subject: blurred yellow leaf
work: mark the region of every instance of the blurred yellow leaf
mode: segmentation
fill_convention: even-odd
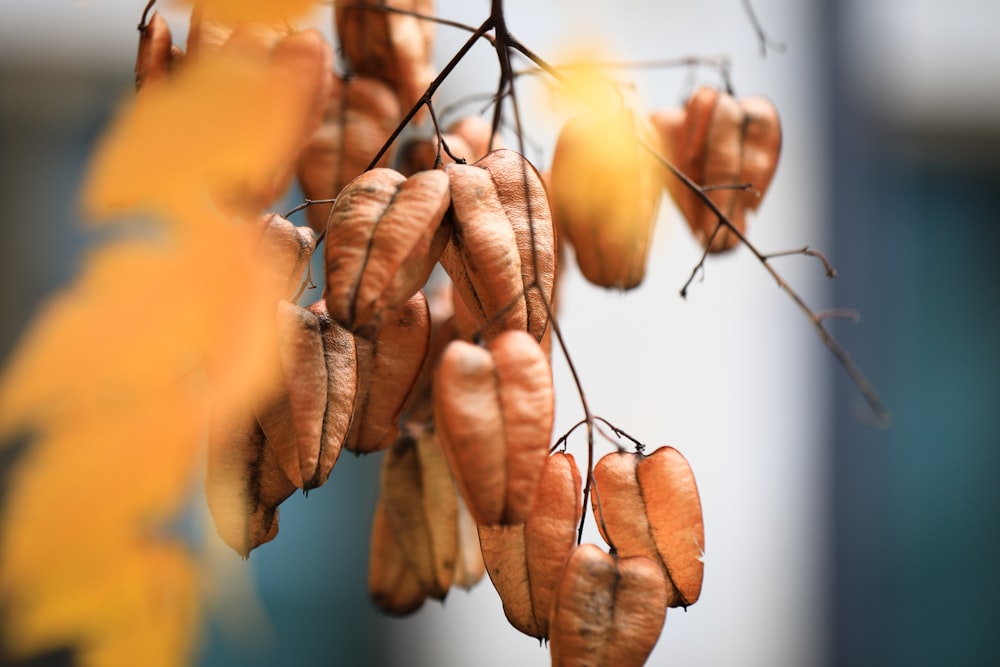
[[[187,4],[197,4],[218,17],[234,23],[255,21],[256,22],[270,22],[295,19],[315,9],[318,0],[196,0],[187,0]]]
[[[259,362],[273,343],[274,277],[256,254],[261,231],[253,223],[286,184],[298,151],[322,103],[327,49],[313,34],[300,33],[268,51],[246,44],[189,62],[174,76],[143,88],[137,99],[123,108],[97,149],[81,196],[88,217],[116,223],[104,243],[89,252],[75,281],[46,303],[0,377],[0,442],[22,433],[33,439],[11,477],[0,541],[0,601],[9,612],[2,630],[7,650],[19,657],[59,647],[74,647],[81,664],[98,666],[179,665],[190,660],[199,611],[195,561],[169,526],[186,502],[202,450],[208,411],[216,388],[255,390]],[[308,3],[232,2],[241,11],[297,11]]]

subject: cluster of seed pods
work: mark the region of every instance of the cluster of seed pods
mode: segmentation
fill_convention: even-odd
[[[739,242],[705,201],[709,198],[740,234],[772,178],[780,148],[780,126],[772,105],[761,99],[738,100],[714,89],[699,89],[683,109],[657,112],[648,121],[627,108],[571,120],[560,133],[548,176],[504,144],[482,118],[463,118],[433,138],[414,138],[391,152],[382,149],[408,109],[418,106],[433,76],[433,23],[416,18],[435,13],[432,0],[363,0],[335,5],[335,28],[348,71],[334,73],[331,48],[313,31],[297,33],[288,26],[228,25],[196,3],[186,55],[173,45],[165,22],[157,14],[142,28],[136,78],[138,88],[165,80],[191,56],[247,46],[295,61],[310,108],[290,169],[238,194],[270,202],[295,174],[308,200],[307,226],[297,227],[275,215],[261,217],[259,251],[274,302],[272,348],[262,389],[249,399],[220,396],[211,421],[206,493],[218,532],[241,556],[278,535],[278,506],[295,491],[323,486],[344,448],[357,454],[382,453],[381,486],[372,522],[368,584],[374,602],[388,614],[408,615],[429,599],[443,600],[453,585],[469,589],[488,573],[512,626],[551,644],[552,665],[641,666],[660,636],[668,607],[687,607],[698,599],[702,587],[704,534],[698,491],[686,459],[674,448],[606,454],[583,478],[572,454],[551,451],[554,408],[550,335],[560,241],[572,247],[581,273],[595,285],[630,290],[644,279],[653,228],[665,186],[705,249],[723,251]],[[320,240],[324,243],[325,295],[306,308],[295,303],[303,272]],[[588,492],[595,521],[608,550],[577,541]],[[665,157],[697,185],[725,186],[695,192],[667,172]]]

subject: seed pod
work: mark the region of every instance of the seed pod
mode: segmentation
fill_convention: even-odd
[[[554,216],[561,232],[574,248],[578,265],[585,278],[593,284],[609,288],[632,289],[642,282],[661,195],[660,165],[641,143],[640,139],[656,148],[658,143],[651,126],[628,110],[571,120],[561,131],[552,159],[550,196]]]
[[[458,550],[453,577],[453,585],[469,590],[482,579],[486,572],[485,565],[481,549],[477,526],[468,509],[456,490],[456,495],[458,510]]]
[[[172,38],[170,30],[165,20],[158,12],[154,12],[148,23],[139,27],[140,37],[135,70],[135,83],[137,92],[145,85],[154,81],[164,79],[170,71],[183,57],[183,52],[172,44]]]
[[[276,451],[280,467],[297,488],[304,488],[307,481],[317,475],[322,444],[322,433],[328,400],[328,379],[323,340],[318,319],[312,312],[283,300],[278,306],[276,319],[278,348],[272,365],[273,369],[262,395],[254,400],[254,410],[262,429]]]
[[[371,338],[380,327],[383,317],[391,317],[427,280],[448,238],[449,228],[440,226],[450,200],[447,175],[439,171],[420,172],[407,179],[392,169],[375,169],[363,174],[349,184],[340,195],[332,213],[326,245],[327,286],[326,301],[332,317],[362,337]]]
[[[437,370],[434,387],[435,420],[438,436],[447,454],[451,469],[473,516],[480,525],[518,524],[525,520],[546,458],[553,420],[554,407],[551,368],[537,341],[523,331],[508,331],[489,341],[487,350],[461,340],[448,344]]]
[[[362,174],[393,132],[403,116],[393,91],[381,81],[366,77],[341,78],[334,76],[332,92],[326,107],[322,122],[298,158],[297,171],[300,184],[306,198],[312,200],[330,199],[336,197],[350,181]],[[332,204],[311,205],[307,210],[308,223],[317,234],[326,230]],[[389,165],[390,153],[386,152],[376,166],[385,167]]]
[[[574,551],[564,571],[550,622],[550,648],[553,667],[562,667],[586,665],[593,667],[642,667],[651,652],[662,630],[666,613],[663,571],[650,559],[642,557],[623,558],[610,555],[591,544],[583,544]]]
[[[187,40],[187,51],[190,56],[219,53],[236,35],[236,41],[246,45],[253,43],[264,49],[271,49],[282,39],[291,33],[292,29],[291,25],[283,22],[269,23],[237,23],[217,12],[212,3],[200,0],[194,3],[191,16]]]
[[[551,300],[555,276],[555,238],[546,194],[539,175],[527,160],[515,152],[503,149],[491,153],[473,165],[450,165],[447,169],[451,182],[454,235],[441,257],[441,263],[452,279],[459,295],[487,338],[495,336],[504,329],[524,329],[539,341],[549,320],[544,301]]]
[[[524,633],[542,639],[549,635],[549,618],[565,565],[576,544],[576,530],[581,514],[581,478],[574,459],[570,454],[557,453],[548,458],[538,484],[531,509],[524,523],[510,526],[479,526],[479,533],[482,555],[494,586],[502,601],[505,614],[512,626]]]
[[[400,416],[426,358],[430,334],[429,311],[423,293],[418,291],[377,333],[373,340],[356,337],[358,361],[358,391],[353,420],[345,447],[356,454],[368,453],[389,447],[396,438]]]
[[[647,556],[661,564],[667,576],[667,605],[673,607],[685,607],[695,602],[700,594],[703,579],[704,531],[700,500],[692,471],[683,456],[673,447],[661,447],[648,456],[630,453],[614,453],[603,456],[594,469],[596,492],[593,496],[594,512],[602,534],[622,557]]]
[[[285,475],[278,464],[277,456],[265,437],[250,406],[246,404],[219,398],[214,406],[209,430],[207,466],[205,487],[207,503],[219,535],[231,547],[246,559],[252,549],[273,539],[278,531],[278,505],[293,493],[296,487]]]
[[[319,300],[307,309],[317,318],[322,339],[327,382],[327,394],[316,473],[305,484],[305,489],[315,488],[325,483],[338,459],[349,432],[352,421],[358,386],[357,354],[354,336],[334,322],[326,310],[325,301]]]
[[[299,289],[305,267],[309,264],[316,242],[315,234],[308,228],[296,226],[279,215],[272,213],[259,218],[257,225],[261,232],[261,237],[256,251],[264,268],[267,284],[279,289],[281,298],[290,299]]]
[[[458,552],[458,511],[457,494],[445,456],[432,432],[424,432],[417,434],[404,434],[388,449],[383,459],[381,486],[381,496],[390,527],[409,564],[425,592],[431,597],[443,600],[450,588]]]
[[[410,109],[425,92],[435,75],[431,60],[433,45],[433,23],[413,16],[385,10],[385,6],[427,16],[435,14],[434,0],[360,0],[356,2],[339,2],[334,5],[336,33],[342,50],[356,74],[380,79],[394,88],[403,108]]]
[[[696,91],[681,113],[674,110],[655,113],[652,118],[662,139],[665,157],[699,186],[715,186],[707,195],[739,231],[746,233],[746,210],[756,210],[773,177],[781,147],[780,119],[773,105],[762,97],[737,100],[727,93],[704,86]],[[739,244],[738,236],[725,227],[720,228],[717,216],[693,191],[669,173],[665,184],[697,239],[712,252],[720,252],[734,248]],[[739,186],[750,184],[752,190],[716,186]]]
[[[421,607],[426,599],[427,595],[409,564],[390,526],[381,498],[376,506],[373,518],[369,562],[368,587],[374,602],[383,612],[396,616],[408,615]]]

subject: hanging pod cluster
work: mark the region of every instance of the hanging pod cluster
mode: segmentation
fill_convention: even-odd
[[[414,17],[435,12],[431,0],[366,0],[335,4],[335,28],[348,69],[335,74],[329,46],[314,31],[295,32],[287,25],[232,25],[213,15],[207,2],[195,3],[186,55],[173,46],[166,23],[156,14],[141,30],[135,80],[140,88],[160,85],[189,60],[234,50],[285,63],[297,82],[290,89],[307,103],[288,165],[260,183],[243,183],[211,195],[223,210],[237,200],[263,211],[295,173],[308,200],[332,200],[308,206],[307,226],[297,227],[275,214],[258,218],[260,283],[250,287],[268,306],[258,317],[265,350],[251,391],[222,383],[210,422],[206,494],[218,533],[242,556],[277,536],[280,504],[297,490],[307,491],[326,484],[342,450],[381,456],[380,487],[372,521],[368,583],[375,605],[391,615],[409,615],[429,599],[444,600],[452,587],[470,588],[488,573],[512,627],[551,644],[553,665],[637,666],[644,663],[660,634],[668,607],[687,607],[701,595],[704,537],[700,502],[690,467],[675,449],[606,455],[583,479],[572,455],[550,451],[555,406],[549,344],[557,268],[557,226],[570,242],[584,277],[606,287],[629,289],[642,283],[664,182],[702,241],[714,250],[726,248],[730,237],[715,233],[702,202],[667,179],[659,152],[702,185],[750,182],[762,194],[773,173],[781,133],[764,103],[700,91],[680,114],[654,114],[652,123],[627,108],[575,119],[559,135],[547,188],[529,160],[507,148],[483,119],[463,118],[432,139],[414,138],[396,150],[382,150],[406,111],[418,107],[432,78],[433,23]],[[742,231],[743,211],[759,203],[748,189],[714,189],[709,194]],[[323,240],[324,295],[307,306],[297,304],[315,248]],[[588,493],[595,522],[610,551],[577,541]],[[205,364],[231,367],[243,348],[236,344]]]
[[[728,229],[701,197],[708,197],[741,235],[746,232],[746,212],[758,208],[775,172],[781,145],[780,119],[773,105],[765,98],[753,97],[739,100],[718,89],[703,87],[694,93],[683,109],[658,110],[647,120],[629,108],[570,119],[560,133],[551,165],[550,192],[553,211],[559,228],[575,252],[577,264],[586,279],[597,286],[622,289],[636,288],[644,279],[652,235],[664,186],[679,209],[697,240],[712,253],[730,250],[740,243],[739,236]],[[668,170],[661,161],[662,157],[689,178],[699,193]]]

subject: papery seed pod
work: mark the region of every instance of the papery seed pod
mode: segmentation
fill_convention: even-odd
[[[647,556],[661,564],[667,576],[667,605],[674,607],[685,607],[695,602],[700,595],[703,577],[704,533],[701,505],[692,471],[683,456],[673,447],[661,447],[648,456],[631,453],[612,453],[600,458],[594,470],[595,492],[592,496],[595,515],[601,533],[621,556]]]
[[[248,557],[251,550],[273,539],[278,531],[278,505],[293,493],[296,487],[285,475],[278,464],[276,453],[267,441],[249,404],[220,398],[215,402],[209,428],[207,468],[205,486],[207,503],[220,537],[244,558]]]
[[[458,507],[458,554],[455,561],[455,566],[452,585],[468,590],[477,584],[485,575],[486,569],[481,549],[477,525],[456,488],[456,495]]]
[[[542,639],[548,637],[550,614],[565,565],[576,545],[576,532],[581,514],[581,478],[574,459],[570,454],[556,453],[548,458],[537,486],[531,509],[524,523],[510,526],[478,526],[483,558],[493,584],[501,599],[505,614],[512,626],[524,633]]]
[[[410,109],[425,92],[435,75],[431,59],[433,47],[434,23],[410,15],[385,10],[385,6],[432,17],[435,13],[434,0],[360,0],[352,3],[339,2],[335,4],[335,29],[342,49],[354,73],[382,80],[394,88],[403,108]]]
[[[337,460],[350,431],[358,389],[358,376],[356,342],[353,335],[330,318],[322,299],[309,306],[309,310],[317,319],[322,340],[327,379],[326,405],[324,414],[316,472],[305,484],[304,489],[316,488],[326,482]]]
[[[257,224],[262,234],[256,251],[264,268],[267,284],[280,288],[280,298],[291,299],[298,290],[302,282],[303,273],[310,260],[316,244],[316,236],[309,228],[296,226],[281,216],[272,213],[259,218]]]
[[[377,333],[373,340],[356,337],[358,360],[358,392],[352,425],[344,447],[357,454],[374,452],[388,447],[396,439],[399,419],[426,358],[430,335],[429,313],[426,300],[422,292],[417,292]]]
[[[441,257],[441,263],[452,279],[458,294],[486,337],[491,337],[506,329],[526,329],[537,341],[541,338],[548,321],[545,300],[551,300],[555,276],[555,237],[545,189],[537,172],[526,159],[515,152],[503,149],[491,153],[473,165],[451,165],[446,169],[451,181],[454,235]]]
[[[378,168],[364,173],[349,184],[341,193],[332,213],[326,241],[327,306],[333,318],[362,337],[371,338],[381,326],[383,317],[391,317],[427,280],[447,241],[450,230],[441,224],[450,200],[448,176],[439,171],[425,171],[406,178],[394,170]]]
[[[431,431],[415,434],[405,433],[387,450],[383,459],[381,482],[381,497],[390,526],[412,570],[429,596],[443,600],[450,588],[458,554],[458,498],[445,455]]]
[[[554,405],[551,370],[545,355],[535,340],[524,331],[507,331],[490,341],[487,349],[462,341],[454,341],[446,348],[435,376],[434,390],[435,420],[438,436],[447,454],[452,472],[477,523],[487,525],[520,523],[525,520],[546,458],[553,420]]]
[[[627,109],[595,116],[576,118],[565,125],[558,138],[552,161],[550,197],[553,213],[560,231],[574,248],[577,262],[584,277],[593,284],[609,288],[632,289],[643,281],[654,226],[662,193],[659,164],[639,140],[657,147],[658,141],[650,125]]]
[[[261,396],[254,399],[254,410],[262,429],[276,451],[281,468],[296,487],[303,488],[307,482],[315,477],[319,466],[324,420],[328,402],[328,378],[323,339],[317,317],[308,310],[286,301],[278,303],[276,322],[278,347],[273,365],[273,371]]]
[[[401,547],[397,542],[381,500],[376,505],[373,518],[370,549],[368,582],[369,592],[374,602],[383,612],[396,616],[408,615],[421,607],[428,596],[409,564]]]
[[[433,383],[434,373],[447,345],[458,336],[453,317],[449,317],[443,322],[435,321],[432,308],[432,329],[427,357],[423,368],[411,393],[403,412],[404,417],[407,421],[427,426],[431,425],[433,421]]]
[[[170,30],[165,20],[158,12],[154,12],[147,24],[139,27],[140,37],[135,70],[135,83],[137,91],[147,84],[155,81],[164,79],[172,68],[183,58],[183,52],[172,44],[172,38]]]
[[[587,666],[594,667],[642,667],[651,652],[662,630],[666,614],[664,577],[662,569],[649,559],[642,557],[623,558],[610,555],[591,544],[583,544],[574,551],[565,568],[551,617],[549,639],[553,667]]]
[[[712,187],[707,195],[739,231],[746,233],[746,210],[756,210],[773,177],[781,147],[780,119],[773,105],[762,97],[737,100],[727,93],[704,86],[694,93],[681,112],[671,110],[654,113],[652,119],[661,137],[666,158],[698,185]],[[699,242],[715,253],[735,248],[739,243],[739,237],[723,226],[716,231],[720,223],[717,216],[691,189],[671,174],[667,174],[665,184]],[[752,191],[730,186],[743,186],[752,185]]]
[[[311,200],[331,199],[337,196],[349,182],[364,172],[378,152],[392,134],[403,116],[394,93],[387,85],[376,79],[366,77],[334,78],[332,91],[321,124],[299,156],[297,168],[298,177],[305,197]],[[326,230],[332,204],[311,205],[306,211],[309,224],[318,235]],[[376,166],[387,168],[391,154],[387,151]]]
[[[187,52],[191,57],[221,52],[238,31],[237,41],[247,45],[251,43],[258,45],[263,49],[271,49],[282,39],[292,32],[293,28],[289,23],[236,23],[217,13],[210,2],[201,0],[195,2],[192,10],[187,40]]]

